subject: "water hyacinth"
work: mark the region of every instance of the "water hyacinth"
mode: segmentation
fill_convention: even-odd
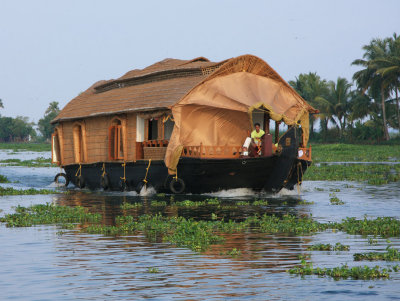
[[[400,252],[396,249],[395,249],[390,246],[386,247],[386,252],[377,252],[359,253],[355,253],[353,256],[355,261],[360,261],[364,260],[373,261],[400,261]]]
[[[61,206],[47,203],[45,204],[35,205],[28,207],[17,206],[15,209],[16,212],[12,214],[6,214],[4,217],[0,218],[0,221],[6,223],[6,227],[28,227],[33,225],[48,224],[80,223],[85,222],[99,222],[101,218],[101,214],[89,213],[84,207],[75,207]]]
[[[17,189],[10,187],[0,187],[0,196],[11,195],[36,195],[41,194],[45,195],[52,194],[61,193],[54,190],[42,189],[36,189],[32,188],[28,189]]]
[[[385,279],[389,278],[389,273],[393,271],[392,269],[386,268],[382,268],[378,266],[371,267],[367,266],[358,266],[349,268],[346,264],[339,267],[331,268],[314,268],[312,263],[308,263],[303,259],[300,267],[293,268],[286,271],[291,274],[303,276],[308,275],[328,276],[334,278],[335,280],[342,279],[366,280],[375,279]],[[397,272],[397,267],[393,270]]]

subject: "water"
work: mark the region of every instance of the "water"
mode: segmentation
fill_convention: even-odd
[[[43,225],[27,228],[8,228],[0,224],[0,268],[0,288],[2,299],[27,300],[131,300],[145,298],[157,300],[221,299],[272,300],[380,300],[399,299],[400,272],[391,274],[392,279],[367,281],[353,280],[335,280],[313,276],[299,277],[288,274],[286,270],[298,265],[300,254],[311,254],[311,259],[315,267],[334,267],[346,263],[350,266],[367,264],[385,267],[394,263],[379,262],[353,262],[353,253],[375,250],[383,251],[389,243],[380,237],[376,245],[369,245],[367,239],[357,235],[328,231],[312,235],[298,236],[284,234],[242,233],[227,235],[225,244],[215,245],[204,253],[199,254],[185,248],[178,248],[166,243],[151,243],[142,235],[115,237],[85,234],[77,230],[66,230],[54,225]],[[375,186],[351,182],[314,182],[304,182],[300,195],[295,191],[284,191],[278,194],[258,194],[246,189],[223,191],[209,195],[196,195],[176,196],[175,200],[202,200],[216,196],[224,202],[222,207],[175,208],[168,206],[164,209],[150,207],[151,200],[166,200],[169,204],[170,196],[157,196],[148,191],[140,193],[108,193],[71,190],[69,194],[0,197],[0,215],[13,211],[12,207],[18,205],[27,206],[40,203],[52,202],[64,205],[82,205],[92,211],[102,213],[104,224],[113,224],[115,216],[123,214],[120,205],[124,202],[144,202],[137,214],[164,212],[169,215],[180,215],[202,219],[211,219],[211,213],[229,218],[240,220],[249,215],[266,213],[303,215],[310,214],[318,221],[339,221],[346,217],[363,218],[365,214],[370,217],[387,216],[400,218],[400,184]],[[18,188],[41,188],[52,189],[56,186],[51,183],[59,168],[36,168],[0,166],[0,174],[6,175],[14,183],[6,184]],[[350,252],[339,252],[306,251],[307,246],[312,244],[338,242],[350,246]],[[268,205],[241,209],[237,206],[229,206],[238,201],[264,199],[268,200]],[[330,193],[334,193],[346,204],[330,205]],[[242,254],[237,257],[222,255],[234,248],[240,249]],[[391,238],[391,245],[400,249],[400,238]],[[157,268],[160,273],[148,273],[149,268]],[[302,204],[300,200],[305,200],[314,204]]]

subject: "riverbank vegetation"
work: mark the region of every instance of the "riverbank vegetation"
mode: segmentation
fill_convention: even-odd
[[[0,145],[0,150],[11,150],[14,152],[27,151],[38,152],[42,152],[51,151],[51,145],[48,143],[31,143],[25,142],[15,143],[11,143],[1,142]]]
[[[352,84],[348,79],[340,77],[334,80],[325,80],[315,73],[301,74],[289,83],[299,94],[321,113],[310,116],[310,141],[332,142],[345,141],[349,142],[366,141],[372,143],[390,140],[389,127],[396,130],[400,129],[399,93],[400,83],[400,38],[396,33],[390,37],[382,39],[378,38],[371,40],[369,44],[362,47],[364,53],[362,58],[353,61],[352,65],[359,66],[360,70],[354,73],[353,78],[357,88],[352,91]],[[319,124],[321,130],[317,133],[314,127]],[[400,138],[396,138],[398,144]]]

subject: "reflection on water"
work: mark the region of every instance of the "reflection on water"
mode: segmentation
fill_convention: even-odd
[[[299,255],[310,254],[315,267],[335,267],[347,262],[349,266],[361,264],[353,262],[353,253],[385,249],[389,243],[385,239],[377,238],[377,244],[369,245],[367,239],[356,235],[330,231],[303,236],[249,232],[225,234],[226,243],[214,245],[204,253],[200,254],[162,242],[150,243],[142,234],[116,237],[86,234],[78,229],[66,230],[53,225],[39,226],[28,228],[10,228],[0,225],[1,259],[0,289],[4,298],[38,300],[68,300],[75,299],[112,300],[150,298],[161,300],[184,299],[243,298],[261,300],[299,299],[304,300],[328,298],[340,300],[347,299],[380,300],[398,297],[399,274],[394,273],[392,280],[362,281],[342,280],[337,282],[330,279],[309,276],[304,279],[285,273],[287,269],[299,264]],[[114,225],[116,216],[129,213],[136,216],[160,213],[167,216],[181,216],[197,219],[212,219],[213,214],[221,218],[239,221],[255,214],[292,214],[300,216],[312,214],[318,221],[337,221],[350,216],[361,218],[366,214],[371,217],[384,216],[400,217],[400,208],[399,204],[400,188],[398,184],[375,186],[345,182],[305,182],[299,196],[296,191],[277,194],[257,194],[247,190],[224,191],[210,195],[184,195],[176,196],[151,194],[139,196],[135,193],[111,193],[80,191],[73,189],[67,194],[35,196],[14,196],[0,197],[1,215],[12,211],[12,206],[51,202],[71,206],[83,206],[94,212],[102,213],[104,224]],[[20,183],[11,184],[21,187],[47,188],[53,176],[58,170],[42,168],[38,169],[1,167],[0,173]],[[318,243],[333,244],[337,242],[351,246],[349,252],[329,252],[307,251],[307,246]],[[218,197],[222,202],[218,205],[199,206],[194,208],[176,206],[176,202],[188,200],[198,201]],[[329,194],[334,192],[345,204],[340,206],[330,205]],[[253,202],[259,200],[267,200],[267,204],[259,206],[239,206],[240,202]],[[127,210],[120,209],[122,204],[140,202],[142,206]],[[391,238],[390,245],[400,248],[400,238]],[[235,248],[242,253],[237,256],[226,255]],[[165,206],[151,206],[154,201],[165,202]],[[383,261],[364,264],[387,266]],[[159,273],[149,273],[149,268],[157,268]]]

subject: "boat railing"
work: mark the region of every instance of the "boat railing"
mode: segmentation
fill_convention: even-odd
[[[160,140],[147,140],[142,142],[143,147],[167,147],[169,142],[169,140],[162,139]]]
[[[239,158],[240,156],[241,146],[207,146],[201,144],[197,146],[184,146],[182,153],[182,157],[203,158]]]
[[[300,159],[308,161],[312,161],[312,150],[311,145],[307,148],[303,147],[299,147],[298,151],[299,149],[298,159]]]

